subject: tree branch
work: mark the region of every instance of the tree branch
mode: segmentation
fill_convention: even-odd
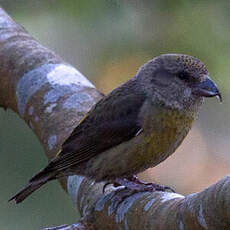
[[[90,109],[93,104],[101,98],[101,94],[95,88],[80,72],[65,62],[59,57],[51,51],[41,45],[28,34],[21,26],[17,24],[1,9],[0,14],[0,105],[5,108],[9,108],[16,112],[34,131],[43,147],[49,159],[55,156],[59,149],[62,143],[68,136],[86,112]]]
[[[83,116],[103,95],[77,70],[65,62],[55,54],[35,41],[20,25],[18,25],[0,8],[0,105],[4,108],[9,108],[16,112],[30,127],[35,132],[50,160],[59,149],[62,143],[68,136]],[[113,186],[108,186],[105,194],[102,193],[103,183],[97,183],[80,176],[72,176],[62,181],[62,186],[66,189],[82,217],[79,223],[68,226],[62,226],[48,229],[76,230],[95,229],[159,229],[163,230],[184,229],[188,230],[211,229],[220,230],[230,229],[230,177],[225,178],[201,192],[185,197],[179,194],[163,192],[145,192],[132,194],[129,190],[120,188],[116,190]]]

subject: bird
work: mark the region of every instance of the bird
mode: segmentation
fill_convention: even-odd
[[[180,145],[190,130],[205,97],[218,97],[222,100],[221,94],[218,89],[217,85],[210,79],[208,70],[200,60],[192,56],[181,54],[162,54],[152,59],[139,68],[134,77],[113,90],[94,105],[64,142],[58,154],[49,162],[47,166],[29,180],[29,184],[10,199],[18,203],[22,202],[28,196],[47,182],[64,176],[77,175],[85,176],[97,182],[103,181],[116,184],[123,185],[131,189],[139,191],[164,189],[165,187],[155,184],[146,183],[139,181],[135,175],[149,168],[157,165],[170,156]]]

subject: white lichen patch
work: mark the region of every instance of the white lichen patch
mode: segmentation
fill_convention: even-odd
[[[70,176],[68,177],[67,188],[69,194],[73,202],[76,204],[76,200],[77,200],[76,198],[80,187],[82,182],[85,179],[83,178],[85,177],[81,176],[73,175],[75,176]]]
[[[185,197],[185,201],[187,206],[192,213],[193,213],[194,209],[193,210],[194,204],[194,200],[198,199],[197,198],[197,193],[194,193],[190,194]]]
[[[112,193],[107,194],[109,195],[103,196],[96,202],[95,209],[96,211],[100,211],[103,210],[106,203],[111,200],[111,199],[114,195],[114,193],[110,192]]]
[[[1,29],[7,28],[9,30],[10,27],[12,30],[12,27],[15,31],[14,26],[15,28],[15,23],[11,22],[13,21],[9,19],[10,20],[6,20],[6,16],[8,17],[8,15],[3,15],[3,17],[1,14],[0,21],[0,25]],[[10,34],[12,37],[12,32]],[[6,34],[8,34],[7,32]],[[4,33],[3,34],[4,36]],[[1,39],[2,41],[2,38]]]
[[[86,203],[83,208],[82,213],[83,216],[87,216],[88,205]]]
[[[198,218],[197,216],[198,221],[200,224],[204,229],[208,229],[208,228],[207,224],[203,215],[203,208],[202,204],[200,204]]]
[[[83,226],[79,223],[74,223],[76,224],[71,224],[71,228],[72,226],[74,230],[75,227],[77,229],[81,229],[82,227]],[[68,228],[68,227],[67,226],[67,228]]]
[[[116,223],[121,223],[125,216],[125,215],[128,211],[139,198],[143,196],[143,193],[136,193],[132,195],[127,198],[121,203],[117,209],[115,217]]]
[[[164,192],[164,193],[161,198],[161,202],[165,202],[173,199],[179,198],[183,198],[185,197],[181,195],[176,193],[168,192]]]
[[[57,135],[53,135],[49,137],[48,140],[48,146],[49,150],[52,150],[55,145],[57,142]]]
[[[85,87],[95,88],[93,84],[84,77],[79,71],[72,67],[68,65],[64,64],[46,64],[39,67],[28,72],[18,81],[16,89],[17,102],[18,106],[19,113],[24,117],[25,110],[28,102],[30,101],[34,94],[39,93],[40,90],[44,90],[44,87],[49,87],[49,91],[45,94],[43,104],[52,103],[57,102],[61,95],[62,96],[69,94],[75,93]],[[34,102],[39,106],[41,100]],[[35,97],[35,99],[39,97]]]
[[[57,104],[58,103],[54,103],[50,104],[50,105],[46,107],[45,111],[46,113],[50,113],[54,110],[52,109],[55,108]]]
[[[71,95],[71,96],[67,98],[65,102],[63,104],[63,108],[66,109],[75,109],[83,106],[86,102],[90,102],[94,100],[93,99],[89,94],[82,92],[80,93],[75,93]]]
[[[153,198],[152,199],[148,201],[144,207],[144,211],[148,211],[149,209],[153,204],[156,200],[157,199]]]
[[[35,121],[36,122],[37,122],[41,119],[37,116],[36,115],[34,119]]]
[[[64,96],[69,89],[65,89],[60,87],[56,87],[56,88],[49,90],[51,91],[46,92],[46,94],[44,96],[44,103],[45,105],[49,103],[54,103],[58,101],[59,99],[60,98]]]
[[[61,64],[57,66],[51,71],[51,72],[47,74],[47,78],[50,84],[67,85],[75,84],[77,85],[81,85],[93,88],[95,88],[93,84],[84,77],[79,71],[72,67],[67,65]]]
[[[34,109],[34,107],[32,106],[30,106],[28,112],[30,116],[33,115]]]
[[[184,224],[180,219],[179,226],[179,230],[184,230],[185,228],[184,229]]]
[[[125,218],[124,223],[124,228],[125,230],[129,230],[128,222],[127,218]]]
[[[80,207],[82,207],[83,203],[83,202],[85,198],[84,196],[81,196],[80,201]]]

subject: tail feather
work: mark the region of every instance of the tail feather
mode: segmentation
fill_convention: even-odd
[[[9,201],[15,200],[15,201],[17,204],[21,202],[36,190],[41,187],[44,183],[47,183],[45,182],[36,184],[32,183],[29,183],[26,187],[19,191],[16,195],[9,199]]]
[[[53,170],[52,172],[52,169],[50,169],[49,165],[43,169],[38,173],[33,176],[29,181],[29,183],[36,182],[36,181],[40,181],[48,179],[48,181],[50,177],[56,174]]]
[[[58,173],[52,172],[47,172],[45,169],[43,170],[30,179],[29,183],[23,189],[19,191],[16,195],[9,199],[9,201],[15,200],[16,203],[20,203],[21,202],[25,199],[31,194],[38,189],[43,185],[49,181],[55,179],[56,179],[56,174]]]

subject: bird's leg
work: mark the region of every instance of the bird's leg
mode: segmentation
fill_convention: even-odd
[[[152,191],[164,191],[168,190],[172,192],[175,192],[172,188],[158,184],[154,183],[147,183],[139,180],[136,175],[134,175],[127,178],[117,178],[115,181],[116,184],[120,186],[122,185],[131,190],[133,190],[137,192]]]

